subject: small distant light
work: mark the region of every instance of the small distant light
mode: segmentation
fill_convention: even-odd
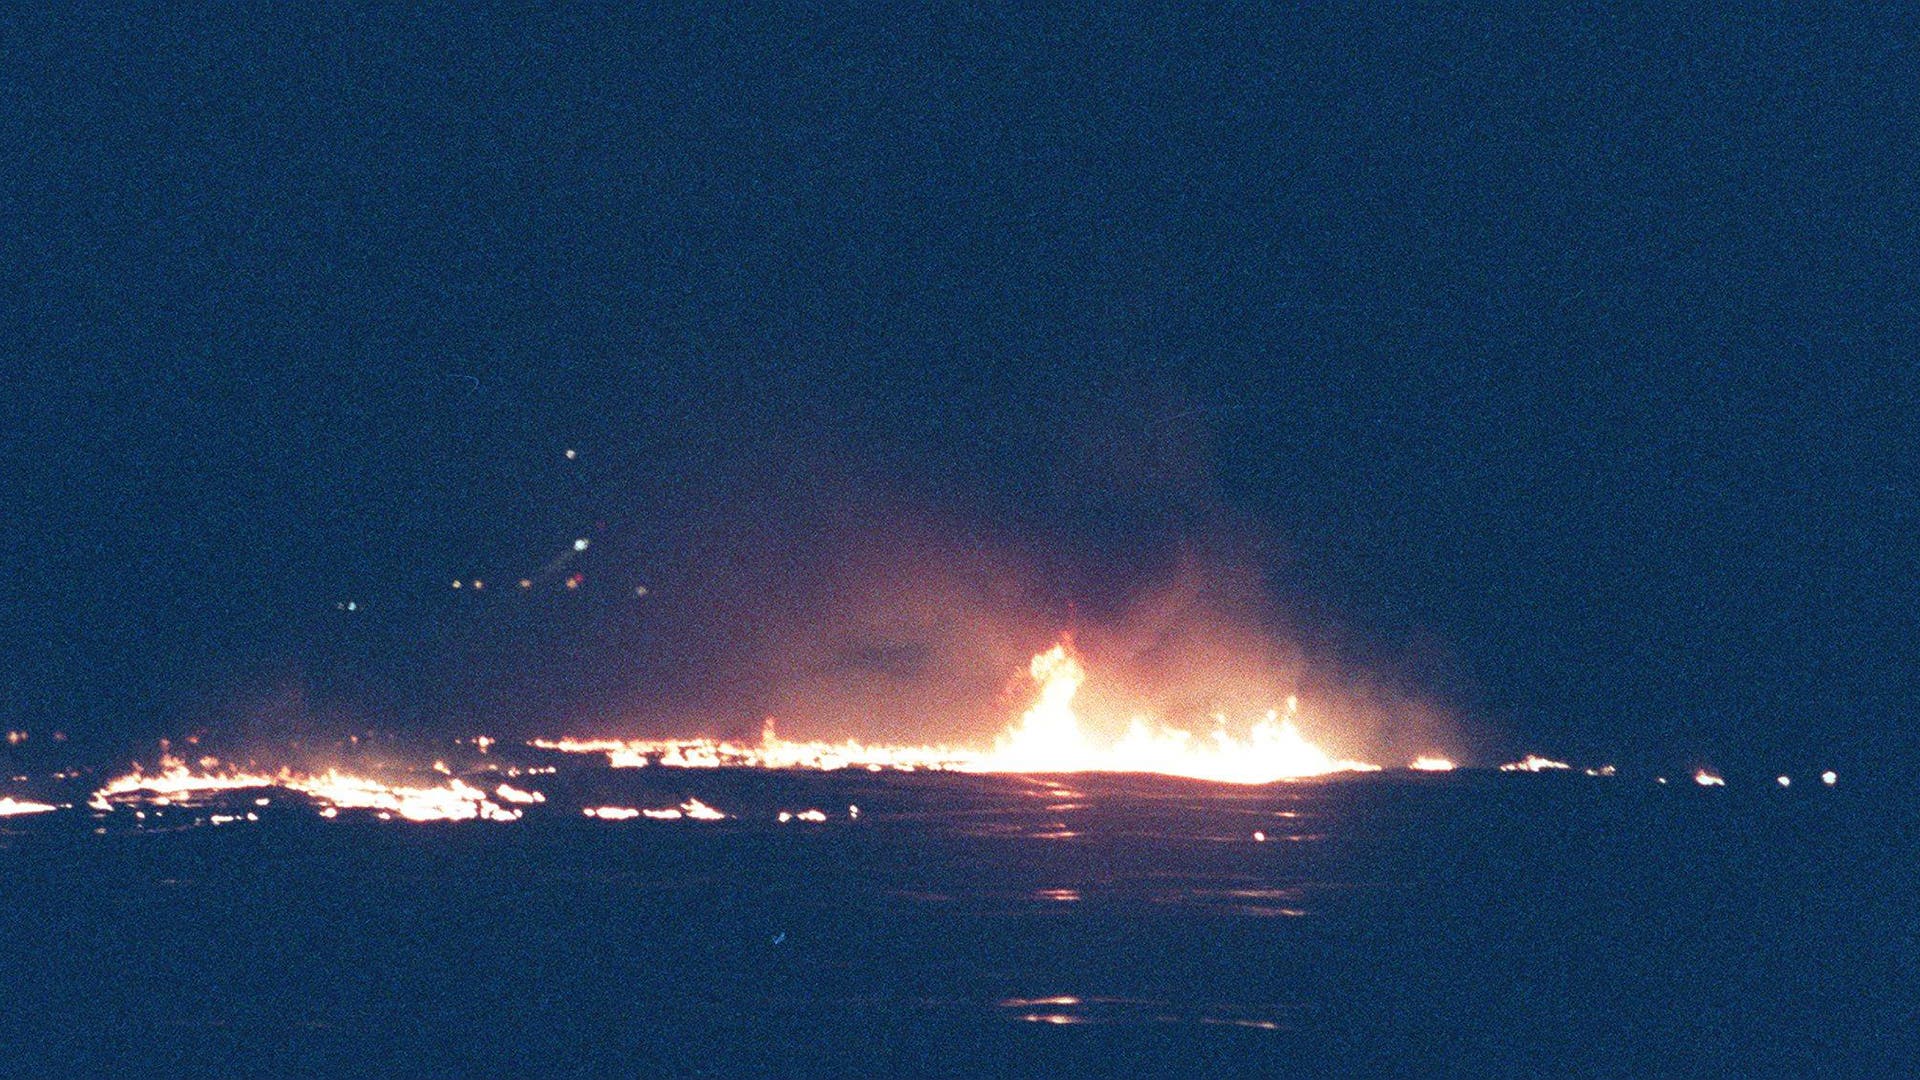
[[[1791,786],[1791,778],[1787,775],[1781,775],[1777,779],[1777,783],[1783,788]]]
[[[452,582],[452,589],[459,589],[463,587],[463,582],[457,579]]]
[[[577,575],[566,578],[565,587],[570,590],[578,589],[581,579]]]
[[[1827,786],[1833,786],[1837,781],[1837,775],[1833,770],[1828,770],[1821,774],[1822,783]]]
[[[573,460],[577,458],[577,451],[571,448],[565,449],[565,457],[569,460]]]
[[[577,552],[586,550],[589,546],[590,542],[588,538],[579,538],[574,541],[573,546],[573,550]]]
[[[472,587],[476,590],[484,590],[484,581],[479,579],[475,579],[472,584]]]
[[[523,578],[519,580],[518,585],[521,589],[530,589],[532,584],[530,579]]]
[[[648,595],[648,589],[644,586],[636,586],[635,591],[635,595],[642,598]]]
[[[860,811],[858,806],[850,804],[848,808],[848,811],[850,819],[858,819]]]
[[[346,610],[350,612],[357,611],[357,602],[353,601],[349,601],[346,606]]]
[[[1256,830],[1252,835],[1254,840],[1257,842],[1266,842],[1266,834],[1262,831]]]
[[[1656,778],[1658,784],[1664,785],[1667,783],[1667,779],[1663,776],[1661,777]]]

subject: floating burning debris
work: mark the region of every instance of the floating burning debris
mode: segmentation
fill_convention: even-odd
[[[1721,776],[1704,768],[1696,771],[1693,778],[1696,783],[1703,787],[1725,787],[1725,781]]]
[[[1445,757],[1429,755],[1423,755],[1415,758],[1408,767],[1415,771],[1445,772],[1454,770],[1456,766],[1454,762]]]
[[[0,796],[0,817],[27,815],[49,812],[58,809],[56,805],[26,800],[20,800],[10,796]]]

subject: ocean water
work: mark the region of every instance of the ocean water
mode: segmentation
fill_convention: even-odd
[[[1846,788],[1725,788],[1564,775],[1382,774],[1247,788],[1138,776],[987,777],[950,774],[586,768],[541,777],[550,801],[515,822],[409,823],[354,813],[323,821],[296,797],[224,796],[259,819],[209,827],[219,802],[172,806],[141,821],[77,809],[0,821],[0,1076],[1147,1076],[1328,1075],[1589,1076],[1914,1075],[1920,950],[1913,822]],[[588,820],[581,805],[668,806],[691,796],[728,813],[727,821]]]

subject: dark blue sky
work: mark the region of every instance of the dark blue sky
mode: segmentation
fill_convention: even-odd
[[[1435,702],[1490,745],[1632,761],[1791,768],[1916,751],[1917,248],[1914,20],[1654,11],[1034,13],[988,5],[416,15],[337,9],[267,18],[244,4],[159,14],[0,13],[0,324],[8,574],[0,715],[104,746],[215,722],[533,729],[700,714],[738,724],[839,676],[907,694],[951,661],[1014,656],[1072,624],[1095,641],[1177,580],[1260,573],[1260,618],[1315,662]],[[580,535],[582,589],[456,596],[449,580],[484,575],[494,590],[544,566]]]

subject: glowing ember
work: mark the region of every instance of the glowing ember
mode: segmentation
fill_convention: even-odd
[[[1703,768],[1697,771],[1693,778],[1697,784],[1703,787],[1725,786],[1725,782],[1722,777]]]
[[[1437,756],[1423,755],[1415,758],[1408,768],[1418,771],[1432,771],[1441,772],[1454,770],[1457,766],[1448,758]]]
[[[1534,754],[1530,754],[1520,761],[1501,765],[1499,769],[1504,772],[1515,772],[1520,771],[1536,773],[1551,770],[1565,770],[1571,767],[1568,763],[1557,761]]]
[[[582,812],[584,816],[610,821],[627,820],[640,816],[641,811],[634,808],[607,806],[583,808]]]
[[[525,791],[506,784],[501,784],[496,789],[496,795],[504,801],[521,804],[545,803],[545,795],[536,791]]]
[[[613,767],[667,766],[685,768],[747,767],[756,768],[943,770],[989,773],[1101,772],[1148,773],[1251,784],[1353,771],[1375,771],[1379,766],[1335,758],[1305,738],[1295,724],[1291,699],[1286,717],[1272,711],[1251,726],[1244,739],[1227,732],[1225,718],[1204,738],[1139,717],[1118,742],[1102,749],[1083,733],[1071,704],[1087,673],[1065,643],[1034,656],[1028,672],[1039,685],[1035,703],[986,752],[941,746],[919,747],[872,746],[859,743],[793,742],[777,737],[769,720],[757,745],[707,739],[653,740],[533,740],[532,747],[575,753],[604,753]]]
[[[55,805],[16,799],[10,796],[0,796],[0,817],[26,815],[48,812],[58,809]]]

